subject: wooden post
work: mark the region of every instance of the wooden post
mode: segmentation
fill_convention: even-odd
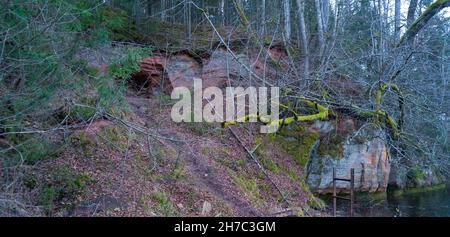
[[[333,168],[333,214],[335,218],[336,216],[336,204],[337,206],[336,200],[337,196],[336,198],[336,171],[334,167]]]
[[[353,212],[354,196],[354,170],[352,167],[351,171],[350,186],[351,186],[350,189],[350,217],[353,217]]]

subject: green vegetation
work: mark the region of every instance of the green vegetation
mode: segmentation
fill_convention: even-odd
[[[213,124],[206,122],[202,119],[202,121],[200,122],[194,122],[194,113],[193,113],[190,114],[191,120],[189,120],[192,122],[188,122],[184,123],[185,126],[197,135],[200,136],[206,135],[211,133],[212,132],[216,132],[216,133],[220,132],[220,130],[216,128],[214,128],[214,124]]]
[[[132,47],[128,47],[126,54],[124,58],[117,61],[110,65],[108,69],[110,74],[115,78],[125,80],[129,79],[133,73],[140,71],[139,61],[145,57],[149,56],[151,49],[149,48]]]
[[[128,139],[128,135],[123,127],[117,126],[105,126],[101,128],[100,136],[101,135],[109,142],[116,146],[122,143],[126,143],[126,142]],[[121,147],[124,148],[126,147]]]
[[[72,148],[76,151],[83,155],[87,157],[102,156],[102,152],[99,153],[99,151],[104,151],[110,149],[117,150],[123,153],[127,148],[127,140],[130,144],[136,139],[135,134],[127,132],[124,128],[120,126],[110,125],[104,125],[106,126],[101,126],[98,132],[94,134],[89,134],[83,131],[76,132],[69,136],[68,141]]]
[[[38,184],[38,182],[34,176],[30,174],[26,174],[23,180],[23,182],[25,186],[26,187],[31,190],[35,188]]]
[[[97,68],[88,65],[86,60],[75,57],[82,47],[94,47],[109,44],[112,33],[125,27],[128,17],[125,12],[107,7],[98,7],[96,2],[83,0],[71,1],[37,1],[13,1],[0,6],[0,32],[4,33],[4,41],[0,46],[2,54],[2,66],[0,76],[0,132],[15,149],[0,152],[5,153],[15,160],[7,159],[8,165],[13,165],[23,161],[27,164],[34,164],[46,158],[57,156],[63,149],[57,140],[61,139],[53,128],[75,123],[86,122],[93,118],[94,114],[99,111],[105,111],[120,116],[126,111],[124,96],[125,86],[116,82],[109,76],[100,76]],[[134,55],[131,48],[129,59]]]
[[[19,149],[24,159],[27,164],[34,164],[42,159],[47,158],[52,156],[56,156],[61,153],[61,148],[55,143],[45,138],[39,137],[31,139],[21,145]]]
[[[407,175],[413,182],[417,183],[421,181],[425,176],[425,175],[421,167],[417,166],[413,167],[415,168],[410,169]]]
[[[334,159],[339,159],[343,157],[344,149],[343,142],[344,144],[345,138],[345,137],[341,135],[336,133],[332,133],[327,137],[321,140],[317,150],[317,154],[322,157],[324,156],[328,156]]]
[[[262,166],[266,169],[276,174],[280,174],[282,171],[282,167],[273,160],[273,157],[270,156],[269,153],[267,146],[266,147],[267,143],[260,138],[257,138],[255,143],[256,143],[254,150],[254,153],[258,158]]]
[[[261,158],[260,161],[263,167],[268,170],[276,174],[282,173],[281,172],[282,170],[277,163],[272,160],[273,159],[267,158]],[[260,155],[259,157],[261,157]]]
[[[44,205],[47,214],[51,214],[55,208],[62,207],[69,208],[77,201],[77,197],[82,196],[88,185],[92,181],[90,177],[86,174],[82,173],[77,173],[71,168],[67,166],[62,166],[57,169],[51,173],[47,181],[43,185],[40,191],[38,201],[39,205]]]
[[[257,190],[257,179],[254,177],[247,177],[243,175],[236,175],[232,177],[237,184],[244,192],[252,194]]]
[[[85,192],[95,190],[95,199],[118,186],[116,177],[104,180],[104,176],[122,174],[120,182],[139,183],[143,192],[133,199],[146,209],[168,216],[180,214],[170,201],[180,199],[172,190],[186,192],[187,207],[179,207],[180,211],[198,209],[198,198],[217,203],[202,187],[233,183],[256,208],[263,209],[267,197],[281,201],[284,195],[302,197],[292,208],[299,216],[307,215],[307,206],[321,209],[324,205],[312,195],[305,180],[305,167],[311,157],[317,158],[317,168],[323,169],[326,157],[341,159],[344,155],[344,144],[351,133],[356,132],[351,141],[359,145],[376,136],[396,149],[387,149],[393,170],[397,164],[406,170],[399,173],[399,186],[420,186],[442,181],[450,174],[447,160],[450,150],[448,128],[448,81],[444,80],[449,58],[449,22],[441,10],[450,6],[450,0],[419,1],[417,6],[411,0],[406,24],[398,26],[402,19],[396,11],[403,7],[387,5],[384,10],[366,0],[326,6],[330,1],[316,1],[322,8],[309,1],[204,1],[196,6],[195,1],[67,0],[9,0],[0,6],[0,195],[0,215],[4,213],[4,203],[14,203],[24,209],[35,205],[49,214],[61,215],[84,198],[93,197]],[[256,135],[255,126],[236,126],[236,139],[225,129],[208,122],[172,124],[167,113],[172,103],[168,91],[147,88],[145,96],[130,89],[161,76],[184,76],[184,56],[196,60],[194,72],[209,83],[226,83],[231,86],[259,86],[263,84],[280,87],[280,119],[275,120],[255,114],[244,117],[245,122],[254,117],[264,124],[280,128],[278,133],[266,136]],[[155,62],[152,75],[140,72],[140,60],[156,55],[167,58],[168,63]],[[280,185],[282,195],[277,195],[265,172],[260,171],[242,146],[254,154],[274,181],[289,182]],[[203,176],[192,172],[218,168],[218,181],[206,182],[197,190],[195,183]],[[83,173],[83,167],[89,167],[106,187],[91,187],[91,173]],[[213,57],[218,50],[225,50],[236,59],[220,58]],[[328,133],[328,127],[318,121],[332,119],[334,127]],[[255,72],[250,73],[231,62],[235,59]],[[382,12],[396,12],[392,20]],[[12,215],[29,211],[14,210]],[[224,127],[238,122],[223,122]],[[131,192],[123,192],[127,201]],[[203,161],[198,162],[191,160],[196,156]],[[280,6],[282,11],[270,11]],[[297,12],[294,18],[286,15]],[[186,139],[182,146],[178,139]],[[378,130],[365,130],[369,126]],[[401,38],[402,27],[406,32]]]
[[[96,98],[94,97],[82,96],[84,97],[79,98],[79,102],[77,103],[78,105],[73,106],[73,111],[72,113],[74,117],[74,119],[83,121],[87,121],[91,119],[92,119],[96,112]]]
[[[168,195],[164,192],[156,192],[151,195],[151,198],[154,203],[155,203],[155,207],[162,215],[167,216],[172,216],[176,215],[176,210],[173,206],[170,200]]]
[[[305,127],[299,124],[300,125],[293,125],[289,127],[283,127],[276,136],[272,138],[275,141],[290,155],[294,158],[295,162],[301,166],[304,167],[308,161],[311,150],[319,138],[319,133],[307,131]]]
[[[185,166],[183,161],[180,155],[178,155],[174,163],[174,165],[173,167],[168,174],[169,178],[174,179],[172,180],[176,180],[178,179],[184,175],[184,168]]]
[[[92,139],[87,137],[84,133],[80,132],[74,134],[69,137],[68,142],[70,144],[76,149],[79,148],[79,151],[85,155],[85,156],[90,157],[94,155],[94,149],[95,143]]]
[[[402,189],[398,189],[391,191],[393,192],[388,195],[394,195],[392,196],[398,197],[403,195],[416,194],[432,192],[441,190],[446,188],[447,187],[446,184],[440,184],[438,185],[431,186],[425,187],[410,188]]]
[[[33,165],[47,158],[56,157],[62,152],[62,148],[60,143],[53,141],[46,137],[38,134],[12,134],[14,139],[12,141],[16,144],[14,149],[0,150],[0,155],[6,155],[7,158],[3,159],[2,161],[5,167],[11,167],[23,163],[27,165]]]
[[[279,104],[280,107],[286,109],[291,110],[294,116],[276,120],[271,121],[270,118],[260,116],[257,114],[250,114],[238,119],[238,120],[243,121],[248,121],[252,118],[257,118],[261,122],[267,124],[267,126],[277,126],[275,125],[282,126],[289,125],[295,122],[302,122],[318,120],[323,120],[327,119],[330,112],[328,108],[313,101],[308,100],[302,97],[298,98],[310,109],[316,110],[314,114],[308,115],[300,115],[294,111],[292,111],[288,105]],[[235,125],[239,122],[235,121],[228,122],[223,122],[222,125],[224,127],[231,125]]]
[[[229,173],[233,180],[240,189],[252,203],[253,206],[258,207],[261,205],[261,196],[260,189],[258,186],[258,178],[245,173],[238,172],[234,172],[230,170]]]

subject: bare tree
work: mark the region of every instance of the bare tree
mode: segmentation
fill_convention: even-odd
[[[401,0],[395,0],[395,22],[394,24],[395,40],[398,41],[400,37],[400,16],[401,4]]]
[[[328,25],[330,13],[330,0],[323,0],[323,7],[322,5],[323,11],[323,22],[324,30],[326,33],[328,29]],[[337,1],[335,1],[336,6],[337,5]]]
[[[410,3],[408,8],[407,17],[407,26],[409,27],[413,22],[415,18],[415,15],[418,3],[418,0],[410,0]]]
[[[284,25],[285,35],[286,41],[289,41],[291,37],[291,30],[290,13],[290,0],[283,0],[284,12]]]
[[[266,2],[267,1],[263,0],[261,2],[261,29],[262,35],[265,35],[266,31],[265,33],[266,16]]]
[[[399,46],[400,45],[406,42],[412,42],[420,30],[427,24],[429,20],[443,9],[450,6],[450,0],[440,0],[436,1],[428,7],[427,8],[411,25],[407,30],[400,40]]]
[[[161,20],[164,21],[166,20],[166,0],[161,0]]]
[[[296,0],[297,6],[298,18],[299,24],[299,28],[301,40],[300,44],[304,55],[304,69],[303,74],[304,72],[304,78],[307,79],[309,78],[309,61],[310,63],[309,56],[309,50],[307,38],[307,33],[305,21],[303,0]]]
[[[219,4],[220,20],[222,26],[226,25],[225,24],[225,0],[220,0]]]
[[[184,20],[186,28],[186,34],[189,41],[191,40],[192,36],[192,28],[191,11],[191,5],[189,1],[185,1],[184,6]]]
[[[322,13],[323,9],[322,7],[321,0],[315,0],[316,13],[317,25],[317,30],[319,45],[319,53],[321,56],[325,47],[324,30],[323,18]]]

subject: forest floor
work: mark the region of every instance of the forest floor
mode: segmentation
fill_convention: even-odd
[[[36,185],[30,186],[27,192],[40,204],[45,204],[44,208],[46,215],[59,216],[281,216],[294,215],[299,216],[324,215],[319,209],[324,205],[311,194],[304,182],[303,170],[270,136],[258,134],[259,125],[232,126],[232,130],[240,138],[242,145],[232,134],[229,128],[222,128],[220,124],[198,123],[175,123],[170,119],[171,101],[166,94],[139,96],[132,90],[128,90],[126,98],[130,107],[125,120],[103,119],[95,119],[85,128],[75,132],[69,136],[67,145],[62,153],[56,158],[43,160],[29,170],[26,175],[31,178]],[[267,177],[245,150],[244,146],[252,152],[263,166],[268,175]],[[142,128],[148,129],[147,135],[142,133]]]
[[[125,97],[127,106],[126,111],[120,118],[102,116],[87,120],[88,124],[79,129],[56,135],[51,140],[60,140],[63,147],[54,151],[50,156],[24,168],[20,176],[21,183],[14,190],[22,195],[17,200],[28,205],[9,205],[5,208],[7,215],[88,216],[291,216],[321,216],[326,215],[323,202],[312,194],[305,182],[304,169],[292,155],[282,148],[274,136],[259,133],[259,124],[245,124],[224,128],[218,123],[174,123],[170,118],[172,102],[169,95],[159,92],[143,95],[128,87]],[[122,45],[94,48],[86,48],[78,52],[78,58],[90,65],[103,70],[116,60],[127,56]],[[263,169],[253,160],[246,148],[256,157]],[[109,82],[114,83],[114,78],[108,78]],[[90,97],[91,91],[82,96]]]

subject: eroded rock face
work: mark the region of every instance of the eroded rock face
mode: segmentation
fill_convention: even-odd
[[[408,184],[409,186],[414,187],[426,187],[438,185],[444,183],[445,178],[432,168],[430,167],[424,167],[426,168],[422,168],[420,177],[418,177]]]
[[[225,50],[219,49],[214,51],[209,59],[202,64],[187,54],[183,53],[167,56],[157,55],[145,59],[140,62],[141,72],[136,73],[133,78],[136,84],[142,86],[152,88],[161,85],[165,91],[169,93],[176,87],[182,87],[193,88],[193,82],[194,78],[202,79],[203,88],[210,87],[225,87],[229,78],[236,78],[248,76],[248,72],[243,65],[249,66],[249,59],[242,55],[238,55],[237,59]]]
[[[333,166],[336,170],[336,177],[350,179],[350,171],[353,167],[355,171],[355,187],[356,191],[373,192],[383,192],[387,189],[390,171],[390,162],[388,158],[388,154],[387,147],[382,138],[378,137],[363,141],[353,141],[349,136],[342,145],[344,152],[342,158],[332,157],[328,155],[322,157],[318,156],[312,157],[308,164],[308,169],[307,182],[311,189],[319,193],[331,193],[333,188],[332,184],[333,170]],[[337,184],[338,191],[349,190],[350,186],[350,182],[342,182],[338,181]]]
[[[280,45],[275,45],[268,49],[269,56],[274,60],[277,61],[285,62],[287,60],[288,56],[285,49],[284,50],[284,46]]]
[[[180,54],[178,55],[174,55],[170,57],[166,65],[165,69],[167,73],[170,87],[170,89],[177,87],[182,87],[193,88],[193,82],[194,78],[199,78],[201,74],[201,65],[194,59],[188,55],[184,54]]]
[[[147,78],[145,79],[149,80],[149,86],[152,87],[156,85],[162,78],[164,75],[164,69],[166,66],[166,60],[164,57],[158,56],[154,56],[156,57],[152,57],[144,59],[140,62],[141,71],[146,74]]]
[[[186,52],[179,52],[175,54],[165,55],[159,52],[153,56],[145,59],[140,62],[141,71],[134,74],[133,80],[138,87],[154,88],[159,85],[167,92],[170,93],[174,87],[184,87],[193,88],[193,78],[202,79],[203,88],[210,87],[217,87],[222,88],[227,87],[229,80],[239,83],[252,78],[250,76],[264,77],[270,80],[277,78],[279,67],[287,67],[287,54],[282,45],[276,45],[268,49],[269,58],[264,57],[260,51],[251,51],[244,54],[236,52],[232,53],[223,48],[218,48],[211,52],[208,57],[202,57],[196,60]],[[271,66],[270,62],[274,63],[279,66]]]
[[[242,77],[244,78],[248,77],[248,72],[245,66],[249,68],[249,59],[244,55],[236,55],[236,58],[224,49],[218,49],[213,52],[209,60],[204,65],[202,74],[203,84],[205,87],[214,86],[218,87],[225,86],[229,78],[233,78],[234,79]]]
[[[418,165],[414,168],[409,167],[405,167],[405,165],[401,165],[399,161],[391,165],[391,171],[389,179],[389,184],[391,188],[398,189],[417,188],[421,188],[439,185],[445,182],[444,176],[438,172],[436,167],[428,167],[424,165]]]
[[[163,90],[169,93],[176,87],[185,87],[192,88],[194,78],[199,78],[201,74],[201,66],[197,61],[188,55],[184,54],[179,54],[177,55],[173,55],[167,58],[163,56],[155,56],[145,59],[140,62],[141,72],[137,73],[135,77],[135,83],[139,85],[144,85],[147,87],[152,88],[161,85]]]
[[[157,86],[162,85],[165,74],[165,69],[166,61],[164,57],[160,56],[155,56],[143,59],[140,63],[141,71],[137,72],[132,75],[132,79],[133,85],[137,91],[141,92],[145,92]]]

